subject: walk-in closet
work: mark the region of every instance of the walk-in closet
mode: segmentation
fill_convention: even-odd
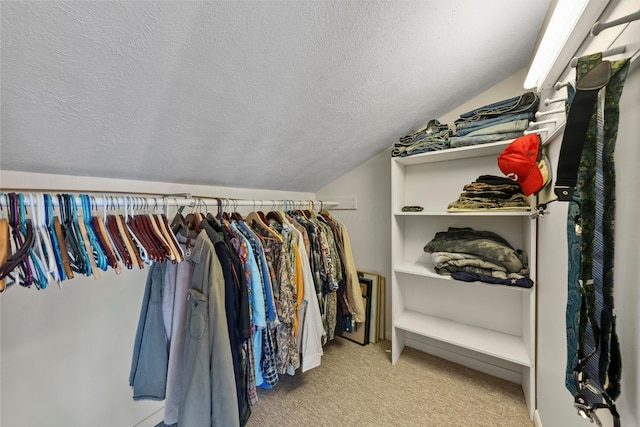
[[[0,1],[0,427],[95,427],[317,426],[640,427],[640,259],[637,252],[640,173],[640,4],[639,0],[269,1],[137,1]]]

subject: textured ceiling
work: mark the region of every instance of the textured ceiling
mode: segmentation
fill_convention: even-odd
[[[330,1],[84,2],[1,2],[1,130],[0,167],[5,170],[240,187],[313,192],[390,146],[401,136],[442,115],[519,70],[527,66],[549,2],[545,0],[429,0],[420,1]]]

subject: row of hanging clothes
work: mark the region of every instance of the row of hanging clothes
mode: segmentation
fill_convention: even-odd
[[[45,193],[30,194],[12,193],[0,194],[0,292],[15,284],[44,290],[49,285],[71,279],[76,275],[91,276],[99,280],[101,271],[112,269],[118,274],[124,269],[142,268],[152,262],[180,262],[184,257],[164,213],[158,213],[158,204],[151,209],[145,199],[133,197],[118,198],[124,201],[122,207],[113,196],[102,196],[103,214],[98,213],[96,196],[65,194],[50,195]]]
[[[244,217],[235,209],[227,210],[219,199],[216,213],[209,212],[207,206],[202,204],[186,215],[178,212],[170,226],[184,255],[184,262],[154,263],[149,270],[137,331],[129,380],[135,400],[164,400],[164,424],[186,426],[220,425],[225,426],[245,425],[258,398],[257,389],[276,387],[281,376],[304,372],[320,365],[324,346],[351,321],[364,321],[365,311],[347,229],[324,208],[319,211],[295,209],[294,204],[285,202],[281,209],[265,213],[254,210]]]
[[[354,322],[364,321],[365,313],[347,228],[320,205],[318,212],[313,202],[304,211],[301,204],[292,201],[282,202],[282,209],[265,213],[255,209],[244,218],[228,199],[217,199],[217,213],[212,214],[203,200],[198,200],[192,212],[183,216],[181,207],[171,222],[167,218],[167,197],[162,212],[156,197],[152,207],[146,197],[93,196],[86,194],[25,194],[12,192],[0,194],[0,291],[15,286],[40,289],[82,275],[99,279],[101,271],[149,268],[134,347],[130,378],[134,399],[165,400],[165,425],[245,425],[250,415],[250,407],[258,401],[257,388],[273,388],[282,376],[306,371],[320,365],[324,345]]]

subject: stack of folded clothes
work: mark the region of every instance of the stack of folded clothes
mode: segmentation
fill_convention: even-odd
[[[435,267],[436,272],[441,275],[451,275],[455,280],[470,281],[477,281],[529,288],[533,286],[533,281],[529,278],[528,259],[524,251],[514,249],[505,239],[493,232],[474,230],[470,228],[455,228],[451,227],[445,232],[437,232],[434,238],[424,246],[424,251],[431,254]]]
[[[513,139],[523,135],[524,130],[526,130],[530,121],[535,117],[539,102],[539,96],[533,92],[527,92],[522,95],[507,99],[472,110],[461,115],[455,122],[456,131],[454,136],[450,138],[450,148],[481,144],[498,141]]]
[[[475,181],[464,186],[463,191],[457,200],[448,205],[448,211],[498,210],[519,211],[523,211],[530,210],[530,206],[524,193],[520,185],[508,178],[504,177],[489,175],[481,175]]]
[[[398,142],[394,144],[392,151],[392,157],[404,157],[431,151],[435,151],[449,148],[449,140],[452,133],[447,124],[443,124],[436,120],[431,120],[424,129],[412,134],[401,137]]]

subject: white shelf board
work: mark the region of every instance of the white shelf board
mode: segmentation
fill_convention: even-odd
[[[435,278],[443,280],[454,280],[449,276],[445,276],[437,274],[434,269],[433,265],[423,263],[415,262],[405,262],[398,265],[393,269],[398,272],[428,277]]]
[[[436,279],[446,281],[450,281],[454,280],[451,276],[447,276],[436,273],[433,265],[417,262],[404,262],[394,267],[394,271],[402,273],[433,278]],[[505,289],[523,292],[532,292],[533,288],[527,288],[516,286],[510,286],[498,284],[485,283],[480,281],[472,282],[457,281],[457,282],[483,286],[489,286],[494,288],[498,287],[501,289]]]
[[[517,211],[495,210],[478,210],[476,211],[459,211],[455,212],[441,211],[432,211],[410,212],[395,211],[394,216],[488,216],[492,217],[499,216],[530,216],[532,212],[530,211]]]
[[[403,157],[393,157],[394,161],[402,165],[411,165],[463,159],[466,158],[487,156],[500,154],[508,144],[509,145],[514,139],[489,143],[461,147],[428,152],[411,156]]]
[[[468,349],[531,368],[532,364],[521,337],[461,323],[408,310],[401,313],[395,322],[394,327],[403,330]]]

